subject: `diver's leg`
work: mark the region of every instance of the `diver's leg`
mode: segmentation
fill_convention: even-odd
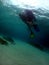
[[[40,31],[38,25],[35,23],[33,23],[33,26],[36,31]]]
[[[27,25],[30,31],[30,37],[33,38],[34,37],[34,33],[32,32],[32,28],[27,22]]]
[[[31,33],[33,33],[30,25],[27,23],[27,25]]]
[[[30,23],[25,21],[23,21],[28,27],[31,33],[33,33],[31,27]]]

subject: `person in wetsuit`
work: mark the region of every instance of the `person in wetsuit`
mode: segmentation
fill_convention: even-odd
[[[36,18],[31,10],[25,9],[27,10],[25,10],[20,13],[19,14],[20,17],[25,24],[27,24],[28,27],[31,33],[30,36],[33,37],[34,35],[33,31],[32,33],[32,28],[33,26],[35,30],[38,31],[39,31],[39,29],[36,23],[35,24]]]

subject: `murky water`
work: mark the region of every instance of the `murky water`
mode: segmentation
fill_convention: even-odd
[[[18,2],[16,0],[12,1],[12,0],[7,1],[9,0],[5,1],[7,0],[0,0],[0,36],[4,39],[6,38],[3,36],[12,37],[10,39],[8,38],[5,39],[8,40],[7,43],[8,41],[8,45],[7,46],[5,45],[0,44],[0,65],[14,65],[12,64],[17,65],[49,65],[49,50],[48,52],[49,44],[49,9],[45,7],[48,7],[48,5],[43,4],[45,5],[41,7],[40,5],[39,7],[37,6],[42,4],[38,3],[40,4],[37,3],[35,7],[35,5],[31,5],[31,7],[29,4],[25,5],[24,3],[24,6],[21,2],[21,5],[19,1],[17,4],[15,2]],[[36,32],[33,28],[33,31],[35,35],[36,36],[32,39],[29,37],[30,33],[29,29],[28,28],[25,23],[21,20],[19,16],[15,15],[18,14],[23,10],[26,8],[30,8],[29,9],[33,10],[33,12],[37,20],[37,23],[39,27],[40,31],[41,32]],[[9,42],[9,39],[11,41],[13,38],[14,42],[14,43]],[[42,47],[44,47],[44,52],[43,49],[41,51],[40,45]],[[45,0],[46,4],[48,1]],[[45,44],[46,48],[44,46]],[[1,40],[0,43],[2,42]],[[13,4],[15,3],[15,5]]]

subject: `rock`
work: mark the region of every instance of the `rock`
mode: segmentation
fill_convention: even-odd
[[[8,45],[8,42],[2,38],[0,38],[0,44],[4,45]]]

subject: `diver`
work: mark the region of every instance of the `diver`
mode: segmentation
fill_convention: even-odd
[[[30,37],[34,37],[34,33],[32,31],[32,27],[37,31],[39,31],[38,24],[37,26],[36,20],[37,22],[36,18],[33,13],[32,10],[26,9],[20,13],[19,12],[19,16],[22,20],[28,27],[30,31]]]

